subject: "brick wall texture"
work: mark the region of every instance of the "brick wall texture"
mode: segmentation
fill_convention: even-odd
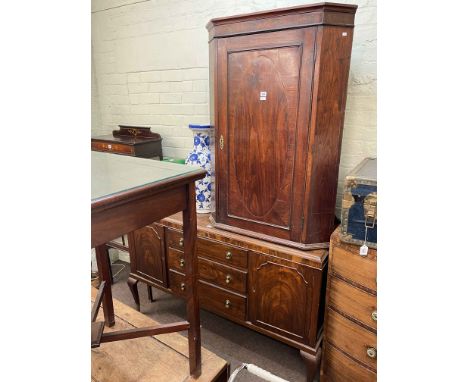
[[[185,157],[192,146],[192,134],[187,127],[189,123],[209,123],[208,66],[208,37],[205,25],[212,18],[310,3],[315,1],[276,0],[92,0],[92,135],[109,133],[119,124],[131,124],[149,126],[163,137],[163,154],[167,156]],[[376,156],[376,0],[340,0],[341,3],[353,3],[359,6],[356,17],[341,158],[336,214],[340,214],[343,178],[364,156]]]

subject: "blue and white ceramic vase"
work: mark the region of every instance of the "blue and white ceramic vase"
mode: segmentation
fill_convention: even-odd
[[[193,149],[189,154],[185,162],[188,165],[200,167],[206,170],[207,172],[206,176],[202,179],[195,182],[196,194],[196,209],[197,213],[211,213],[213,192],[212,193],[213,184],[212,157],[210,147],[213,137],[213,128],[209,125],[196,125],[190,124],[189,127],[192,131],[194,135],[194,145]]]

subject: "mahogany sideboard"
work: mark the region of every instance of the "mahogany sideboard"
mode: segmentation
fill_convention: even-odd
[[[201,307],[242,325],[283,342],[300,350],[308,368],[308,381],[312,381],[320,363],[320,351],[325,298],[324,294],[326,277],[328,251],[324,249],[305,251],[222,230],[212,227],[207,215],[198,214],[196,250],[198,273],[198,292]],[[137,285],[140,280],[148,285],[150,293],[152,286],[184,298],[187,291],[186,275],[187,259],[183,252],[182,219],[181,214],[176,214],[129,234],[129,246],[131,271],[128,283],[138,308],[140,304]]]
[[[359,252],[360,246],[342,242],[339,237],[341,226],[331,236],[327,288],[323,356],[321,371],[321,382],[375,382],[377,378],[377,255],[377,250],[369,248],[367,256],[360,256]]]

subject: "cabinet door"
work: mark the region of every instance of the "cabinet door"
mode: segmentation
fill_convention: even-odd
[[[306,266],[271,256],[258,253],[250,253],[249,284],[249,317],[252,323],[263,328],[300,342],[315,345],[315,337],[317,330],[317,320],[320,291],[320,272]]]
[[[129,234],[129,248],[131,263],[131,271],[135,274],[155,283],[167,286],[167,275],[165,261],[164,228],[157,224],[153,224],[137,230]]]
[[[218,41],[218,112],[219,116],[217,130],[217,185],[218,189],[217,218],[220,222],[246,229],[292,240],[295,234],[299,236],[302,199],[301,195],[304,188],[304,175],[308,122],[310,111],[310,97],[315,31],[311,28],[228,38]]]

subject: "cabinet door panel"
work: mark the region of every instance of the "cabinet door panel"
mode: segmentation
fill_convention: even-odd
[[[301,46],[295,46],[234,52],[228,54],[228,111],[229,119],[227,144],[229,167],[228,192],[228,216],[253,220],[260,223],[267,223],[286,228],[290,226],[290,197],[292,185],[298,100],[299,74],[301,54]]]
[[[218,42],[218,81],[219,123],[217,127],[217,138],[223,142],[217,145],[217,220],[221,223],[286,239],[295,239],[300,235],[302,196],[305,184],[304,180],[305,164],[303,158],[307,148],[308,120],[310,113],[311,84],[315,30],[304,29],[230,38]]]
[[[167,287],[167,277],[165,261],[164,228],[156,224],[152,224],[143,228],[137,230],[130,234],[129,247],[131,262],[132,272],[149,280]]]
[[[249,273],[250,277],[249,304],[249,311],[250,319],[254,324],[301,342],[309,343],[311,330],[315,333],[310,323],[312,306],[312,288],[314,284],[312,269],[299,264],[258,253],[251,253],[251,260]]]

